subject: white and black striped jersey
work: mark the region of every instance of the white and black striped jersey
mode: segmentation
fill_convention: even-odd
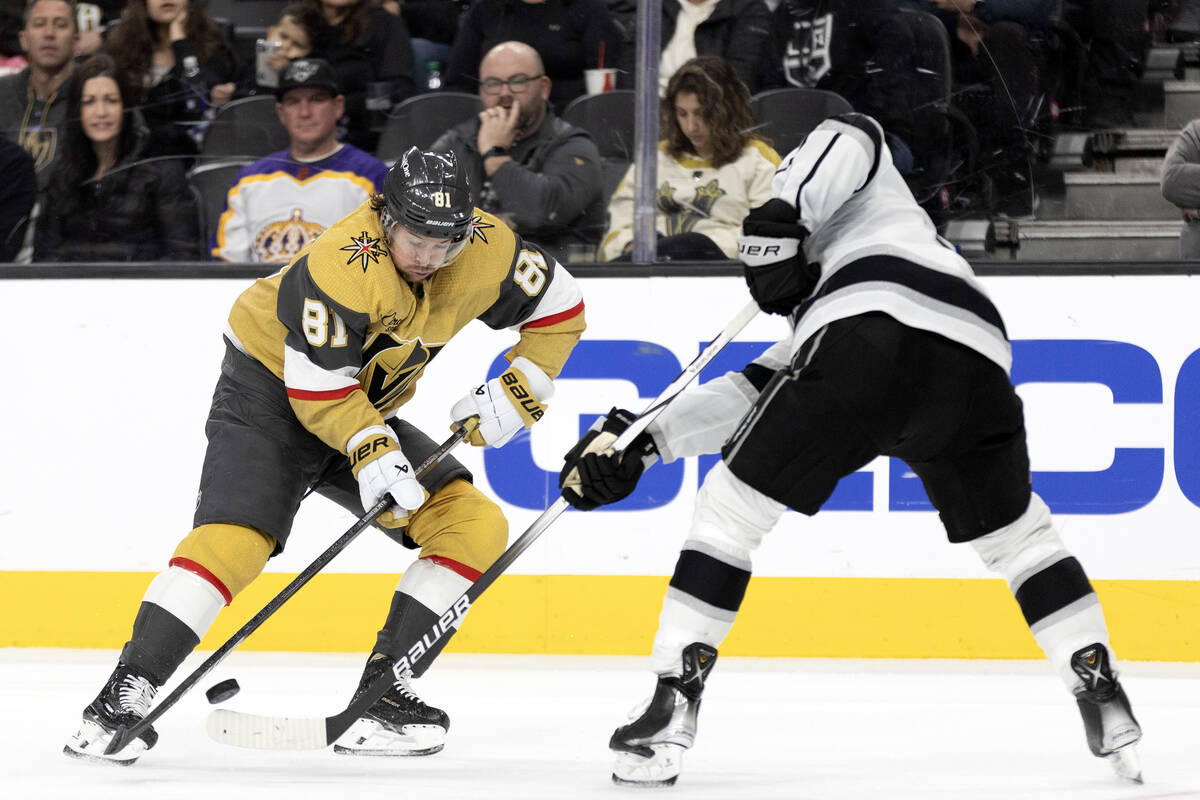
[[[797,308],[791,353],[829,322],[872,311],[881,311],[912,327],[934,332],[974,349],[1008,371],[1011,367],[1011,350],[1002,319],[967,262],[936,231],[934,224],[916,202],[893,163],[878,122],[864,114],[845,114],[824,121],[784,159],[772,182],[772,194],[795,207],[799,221],[810,232],[803,249],[810,264],[820,264],[820,278],[811,296]]]
[[[870,312],[883,312],[911,327],[931,331],[968,346],[1010,371],[1011,349],[1001,317],[968,264],[940,235],[894,167],[877,121],[862,114],[846,114],[823,121],[796,149],[786,155],[772,182],[772,198],[782,198],[796,209],[798,220],[810,233],[803,246],[809,264],[820,264],[820,277],[811,295],[796,309],[792,334],[771,347],[746,368],[688,389],[648,428],[664,461],[718,451],[775,370],[786,367],[802,344],[832,321]]]

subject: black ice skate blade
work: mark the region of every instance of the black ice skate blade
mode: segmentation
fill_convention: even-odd
[[[420,750],[402,751],[363,750],[350,748],[335,744],[332,749],[336,754],[354,756],[383,758],[394,757],[415,757],[432,755],[444,750],[444,744]]]
[[[632,781],[621,778],[614,773],[611,776],[613,784],[620,786],[639,788],[661,788],[673,786],[676,782],[678,775],[672,777],[668,779],[659,781]]]
[[[102,763],[115,766],[126,767],[132,766],[138,759],[138,758],[120,760],[82,753],[74,750],[64,744],[63,753],[68,756],[78,760],[93,763]]]

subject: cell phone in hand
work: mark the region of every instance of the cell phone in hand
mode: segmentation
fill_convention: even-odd
[[[270,67],[267,59],[281,48],[281,43],[260,38],[256,40],[256,81],[259,86],[274,88],[279,86],[279,71]]]

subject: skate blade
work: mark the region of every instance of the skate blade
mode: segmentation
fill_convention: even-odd
[[[1140,759],[1135,746],[1130,744],[1104,756],[1118,777],[1139,785],[1143,784],[1142,769]]]
[[[135,739],[115,755],[105,755],[105,751],[112,737],[110,733],[93,721],[84,719],[78,731],[63,746],[63,754],[84,761],[122,766],[132,766],[146,749],[145,744],[141,739]]]
[[[443,750],[446,730],[436,725],[404,725],[400,734],[385,727],[375,720],[363,718],[356,721],[335,743],[333,748],[335,753],[346,755],[386,757],[409,757],[433,755]]]
[[[612,772],[612,782],[617,785],[642,787],[647,788],[673,786],[681,771],[684,748],[675,744],[658,744],[650,746],[655,754],[649,758],[626,752],[617,753]]]

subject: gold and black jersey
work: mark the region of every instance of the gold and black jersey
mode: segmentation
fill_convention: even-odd
[[[410,398],[425,367],[456,333],[476,318],[494,329],[519,328],[519,340],[506,357],[525,356],[554,378],[585,328],[582,295],[573,277],[547,253],[522,239],[498,219],[476,208],[464,252],[420,284],[409,285],[395,268],[376,214],[366,202],[323,233],[279,273],[257,281],[233,304],[227,333],[238,347],[270,369],[283,381],[298,421],[329,445],[344,453],[350,438],[376,424]]]

